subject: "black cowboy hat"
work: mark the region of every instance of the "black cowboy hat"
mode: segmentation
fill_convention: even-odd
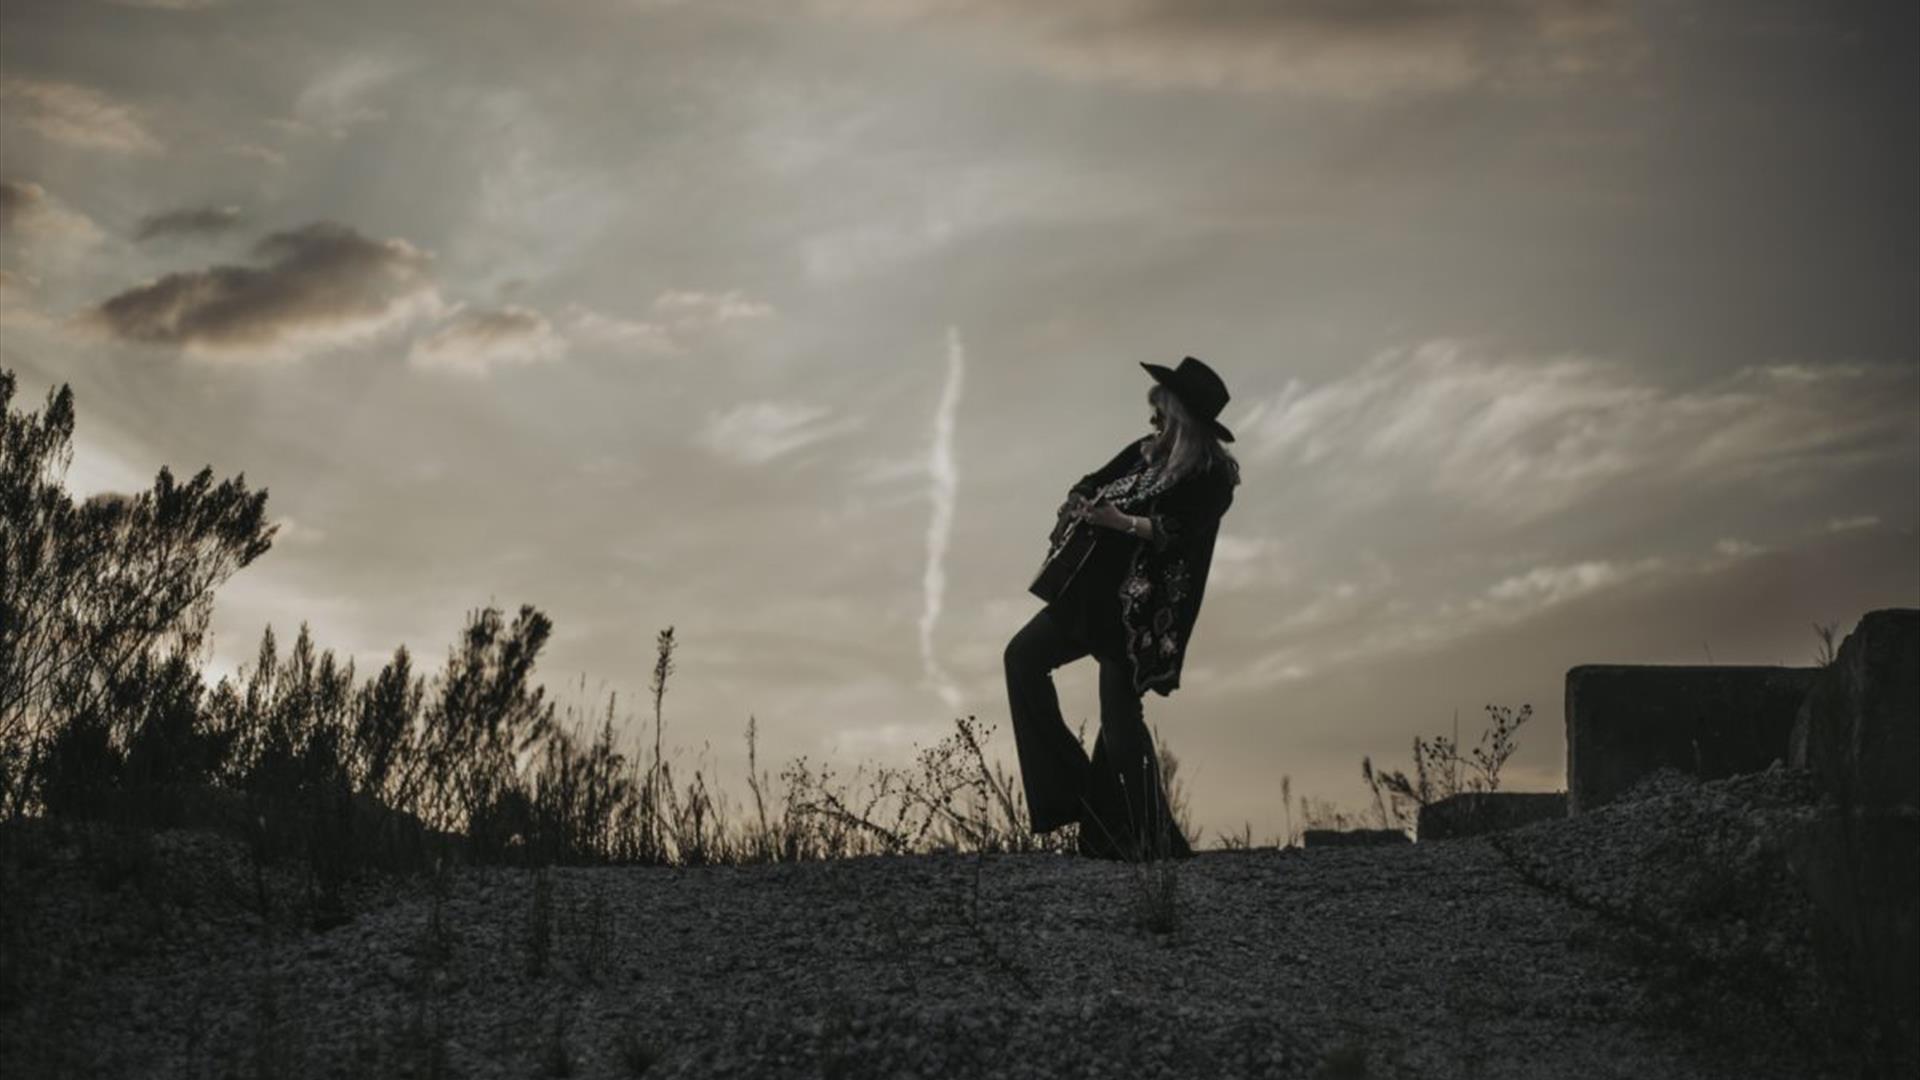
[[[1212,368],[1196,358],[1188,356],[1174,370],[1162,365],[1142,362],[1141,366],[1149,372],[1155,380],[1172,391],[1195,417],[1206,422],[1215,436],[1226,443],[1234,441],[1233,433],[1216,419],[1230,398],[1224,382]]]

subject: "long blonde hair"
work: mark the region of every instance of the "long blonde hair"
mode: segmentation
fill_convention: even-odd
[[[1161,462],[1166,485],[1171,486],[1194,472],[1220,468],[1225,470],[1231,486],[1239,483],[1239,464],[1208,426],[1193,415],[1177,395],[1163,384],[1157,383],[1149,390],[1148,401],[1163,415],[1163,426],[1158,436],[1149,437],[1145,445],[1145,455],[1150,461]]]

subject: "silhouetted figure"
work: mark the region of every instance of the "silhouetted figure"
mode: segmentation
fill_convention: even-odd
[[[1128,444],[1105,465],[1076,482],[1059,510],[1048,558],[1031,589],[1048,603],[1009,641],[1005,653],[1009,705],[1025,791],[1036,834],[1078,821],[1081,852],[1103,858],[1189,857],[1191,848],[1171,817],[1151,735],[1144,723],[1142,697],[1149,688],[1165,696],[1175,689],[1204,592],[1218,527],[1239,481],[1238,464],[1224,446],[1233,434],[1215,419],[1230,397],[1220,377],[1207,364],[1189,356],[1176,368],[1142,363],[1155,381],[1148,395],[1154,434]],[[1091,762],[1063,718],[1050,672],[1089,654],[1099,663],[1100,728]]]

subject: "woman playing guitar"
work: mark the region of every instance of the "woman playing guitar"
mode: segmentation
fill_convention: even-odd
[[[1190,855],[1190,846],[1170,816],[1141,700],[1148,688],[1167,696],[1178,684],[1186,646],[1200,607],[1220,520],[1231,504],[1239,466],[1223,444],[1234,437],[1216,418],[1230,397],[1222,381],[1208,365],[1189,356],[1176,368],[1143,363],[1155,382],[1148,395],[1154,433],[1126,446],[1107,463],[1074,484],[1059,510],[1047,557],[1030,589],[1048,603],[1008,643],[1005,656],[1010,711],[1033,830],[1039,834],[1078,822],[1080,851],[1102,857],[1136,859]],[[1061,714],[1050,672],[1055,668],[1091,654],[1100,666],[1100,731],[1090,760]]]

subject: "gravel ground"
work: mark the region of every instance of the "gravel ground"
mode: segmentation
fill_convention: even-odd
[[[296,909],[301,884],[288,869],[257,883],[242,847],[206,833],[169,833],[123,848],[75,832],[3,861],[8,965],[0,1028],[8,1075],[144,1077],[300,1076],[1291,1077],[1797,1077],[1844,1074],[1822,1036],[1797,894],[1771,871],[1769,830],[1810,810],[1803,777],[1785,774],[1729,787],[1663,779],[1615,810],[1481,839],[1398,847],[1208,853],[1161,871],[1052,855],[918,856],[731,868],[457,869],[440,892],[423,879],[368,882],[353,898],[354,919],[324,932],[290,927],[257,912]],[[1678,874],[1681,862],[1725,872]]]

